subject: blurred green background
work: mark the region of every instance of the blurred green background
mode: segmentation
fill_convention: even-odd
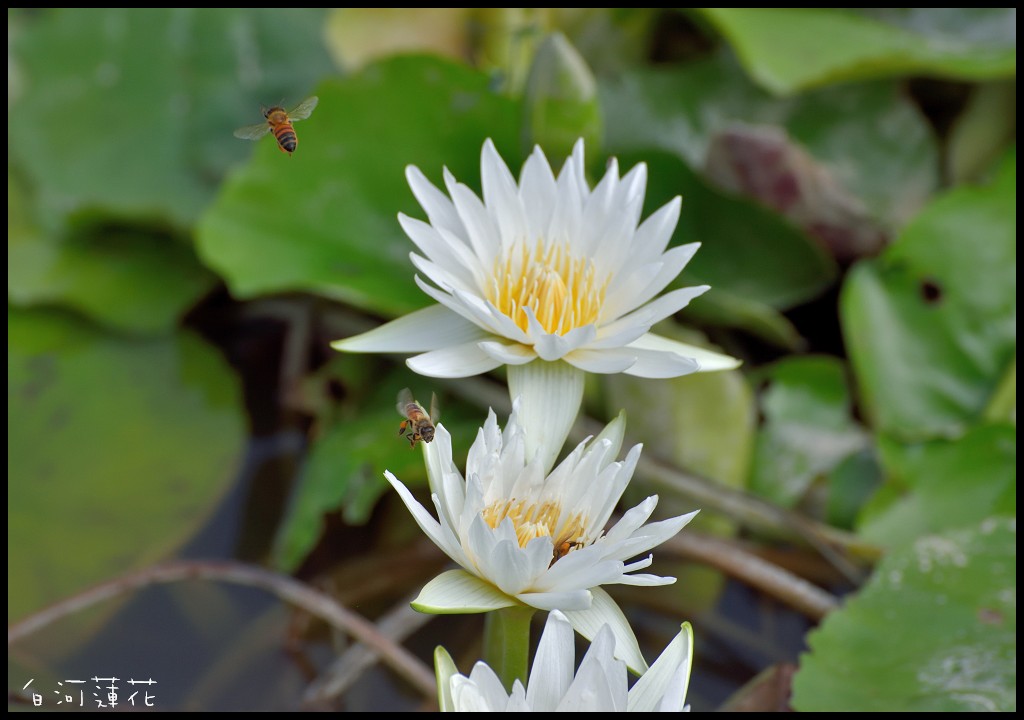
[[[481,143],[491,137],[514,173],[535,143],[557,164],[583,136],[593,181],[611,156],[650,169],[645,216],[677,194],[684,199],[674,243],[704,243],[677,285],[709,282],[713,290],[658,330],[724,350],[745,360],[738,371],[661,381],[592,376],[585,409],[602,421],[626,408],[631,438],[674,472],[703,481],[700,498],[639,472],[630,491],[662,493],[660,510],[704,508],[692,531],[719,538],[844,597],[842,606],[819,622],[685,554],[656,551],[655,571],[681,576],[676,586],[620,596],[650,659],[688,618],[698,641],[689,701],[697,711],[731,706],[764,670],[799,667],[763,710],[1016,710],[1015,575],[1016,302],[1015,9],[417,10],[9,9],[8,322],[9,625],[103,582],[172,558],[241,560],[295,575],[373,620],[405,599],[444,565],[387,489],[383,469],[423,489],[422,461],[397,436],[396,392],[407,385],[422,399],[436,392],[462,458],[502,377],[444,383],[412,375],[399,357],[336,355],[328,343],[429,303],[416,286],[397,212],[423,217],[403,177],[409,163],[440,184],[442,166],[478,190]],[[8,643],[11,704],[20,707],[26,681],[48,693],[61,680],[109,673],[154,677],[161,709],[296,709],[339,651],[338,640],[268,595],[201,580],[144,589],[70,615]],[[268,136],[253,144],[232,137],[234,128],[260,121],[260,105],[294,106],[313,93],[321,99],[290,158]],[[378,668],[343,692],[318,698],[323,707],[368,710],[422,708],[415,694]],[[478,618],[442,617],[405,642],[423,661],[443,641],[465,672],[478,655]],[[783,522],[757,524],[727,499],[736,497],[812,524],[831,539],[824,554]]]

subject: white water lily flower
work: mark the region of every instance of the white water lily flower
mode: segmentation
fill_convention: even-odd
[[[657,504],[657,495],[648,498],[608,529],[604,530],[635,469],[642,447],[634,446],[623,461],[615,461],[622,443],[625,422],[621,414],[594,441],[581,443],[548,475],[538,455],[528,460],[524,429],[517,420],[518,399],[503,433],[492,410],[467,455],[465,480],[453,461],[451,437],[439,422],[433,442],[425,446],[427,468],[437,520],[390,471],[384,474],[410,510],[419,526],[461,569],[447,571],[430,581],[412,604],[417,610],[434,613],[484,612],[522,604],[542,610],[561,609],[580,633],[592,639],[603,625],[610,625],[618,643],[617,655],[639,673],[647,668],[623,612],[600,586],[605,584],[660,585],[674,583],[676,578],[636,573],[652,564],[652,556],[627,562],[677,534],[697,513],[646,524]]]
[[[460,674],[447,651],[440,647],[434,652],[440,710],[445,711],[468,712],[609,712],[638,711],[672,712],[690,710],[685,703],[691,668],[693,647],[691,626],[687,622],[647,672],[629,689],[625,664],[613,656],[614,638],[611,629],[606,626],[599,631],[576,671],[574,636],[570,623],[562,613],[553,610],[548,616],[526,687],[517,679],[509,695],[496,674],[486,663],[478,662],[467,677]]]
[[[677,197],[640,223],[646,184],[646,166],[640,163],[621,178],[614,158],[602,180],[591,190],[585,176],[583,142],[579,141],[557,178],[539,147],[525,162],[518,184],[489,139],[481,154],[483,200],[444,169],[445,196],[416,167],[407,167],[407,179],[429,222],[399,214],[400,224],[422,254],[411,253],[412,262],[427,280],[415,277],[420,288],[438,302],[363,334],[333,343],[336,349],[352,352],[419,352],[407,361],[411,369],[425,376],[452,378],[474,376],[507,364],[511,397],[522,397],[524,425],[537,429],[528,442],[541,448],[548,467],[552,465],[578,412],[582,396],[583,372],[624,373],[650,378],[674,377],[701,370],[732,369],[739,364],[735,359],[650,333],[651,326],[675,313],[709,289],[707,285],[677,289],[653,299],[675,279],[700,246],[696,243],[666,249],[679,217],[681,200]]]

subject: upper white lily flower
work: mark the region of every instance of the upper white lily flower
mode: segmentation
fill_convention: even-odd
[[[438,303],[404,316],[364,334],[335,342],[335,349],[353,352],[419,352],[407,364],[422,375],[450,378],[473,376],[508,364],[511,397],[522,397],[524,425],[537,429],[530,441],[543,449],[549,468],[560,450],[581,404],[584,372],[625,373],[650,378],[674,377],[701,370],[731,369],[739,364],[735,359],[650,333],[651,327],[709,289],[707,285],[677,289],[653,299],[673,281],[698,249],[698,242],[666,249],[679,218],[681,200],[677,197],[640,223],[646,183],[646,166],[640,163],[621,178],[614,158],[602,180],[591,190],[585,176],[583,142],[579,141],[557,178],[539,147],[526,160],[518,184],[489,139],[482,149],[482,199],[445,169],[446,197],[415,167],[406,168],[407,179],[429,222],[399,214],[400,224],[421,253],[411,253],[412,262],[426,279],[416,276],[416,283]]]
[[[444,711],[481,712],[620,712],[624,711],[669,712],[690,710],[685,703],[691,668],[693,647],[691,626],[687,622],[647,672],[629,689],[625,664],[613,656],[614,635],[607,625],[598,632],[576,672],[574,638],[571,624],[561,612],[553,611],[548,615],[526,689],[518,679],[514,682],[511,694],[507,693],[495,672],[486,663],[478,662],[467,677],[460,674],[447,651],[439,647],[435,655],[440,710]]]
[[[623,461],[614,461],[622,444],[624,421],[621,415],[590,443],[581,443],[548,476],[538,455],[528,459],[524,428],[519,424],[515,408],[503,433],[492,410],[467,455],[465,480],[453,460],[450,434],[439,423],[432,443],[424,447],[436,519],[391,472],[384,473],[423,530],[461,569],[444,572],[425,586],[412,605],[423,612],[442,613],[484,612],[521,604],[544,610],[560,609],[580,633],[591,639],[604,624],[610,625],[618,643],[616,654],[640,672],[647,668],[625,616],[601,585],[608,584],[661,585],[675,582],[675,578],[636,573],[652,563],[651,556],[626,563],[678,533],[697,512],[644,525],[656,507],[658,496],[652,496],[628,512],[608,530],[604,529],[632,476],[642,447],[634,446]]]

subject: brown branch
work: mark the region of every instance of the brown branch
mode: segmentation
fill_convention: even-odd
[[[371,622],[341,605],[331,597],[290,577],[254,566],[228,561],[191,561],[183,560],[153,566],[100,584],[33,614],[8,628],[8,641],[10,645],[58,620],[103,601],[150,585],[200,579],[220,581],[263,589],[321,619],[351,636],[368,647],[395,672],[428,698],[437,698],[434,673],[420,660],[386,636]]]
[[[659,551],[666,551],[698,561],[713,567],[762,591],[814,620],[819,620],[840,606],[838,598],[788,571],[746,550],[734,542],[688,530],[684,530],[659,546]]]
[[[323,673],[307,687],[303,697],[303,705],[308,708],[319,707],[329,703],[343,694],[379,656],[376,650],[364,644],[357,644],[335,659]],[[435,617],[431,615],[418,612],[412,609],[410,605],[413,595],[397,604],[376,622],[377,631],[394,643],[400,643]]]

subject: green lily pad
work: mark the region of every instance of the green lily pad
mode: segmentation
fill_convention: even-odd
[[[981,417],[1015,355],[1016,335],[1016,206],[1015,151],[1002,160],[1000,172],[989,186],[958,188],[937,199],[908,226],[899,239],[878,259],[860,263],[849,274],[841,296],[840,308],[844,335],[861,392],[863,406],[875,430],[909,441],[936,436],[955,436]]]
[[[245,158],[252,148],[231,136],[233,128],[260,121],[259,105],[301,100],[317,80],[334,69],[322,42],[323,9],[64,8],[40,12],[24,20],[9,49],[19,70],[22,91],[12,112],[20,119],[9,126],[9,150],[36,189],[43,214],[61,216],[82,208],[98,208],[122,216],[190,224],[208,203],[227,168]]]
[[[948,711],[1016,711],[1016,537],[1015,518],[989,518],[964,529],[926,536],[884,558],[869,583],[841,609],[829,615],[808,638],[810,652],[801,656],[800,667],[793,684],[793,707],[799,711],[865,712]]]
[[[445,166],[470,187],[479,188],[480,153],[484,140],[490,136],[511,167],[518,167],[518,104],[489,91],[487,76],[436,56],[388,58],[344,79],[326,81],[316,90],[321,101],[314,115],[296,128],[301,142],[293,157],[284,156],[269,138],[259,147],[251,162],[229,178],[216,202],[198,224],[197,242],[202,258],[226,279],[234,295],[244,298],[288,290],[305,290],[384,314],[403,313],[427,305],[430,299],[415,286],[409,253],[416,248],[404,234],[395,216],[400,211],[421,219],[423,215],[405,180],[405,166],[414,164],[442,188],[441,169]]]
[[[647,213],[651,212],[679,194],[683,197],[682,211],[672,244],[701,241],[701,248],[677,281],[677,285],[709,284],[714,288],[778,309],[786,309],[816,296],[832,282],[836,273],[835,264],[820,247],[804,234],[776,214],[752,202],[722,193],[708,185],[683,160],[663,152],[619,154],[620,167],[628,168],[641,161],[648,165]]]
[[[786,99],[775,98],[752,84],[729,56],[721,55],[677,67],[637,69],[600,82],[600,90],[606,130],[606,148],[611,154],[631,150],[661,149],[684,158],[692,169],[706,169],[713,144],[737,130],[774,131],[805,152],[833,182],[822,196],[839,210],[847,209],[854,230],[869,229],[872,220],[885,232],[898,227],[919,210],[939,182],[939,152],[930,127],[898,83],[883,81],[816,90]],[[790,171],[787,184],[799,179],[798,166]],[[833,214],[823,213],[823,219],[834,221]]]
[[[1016,12],[1010,8],[953,8],[903,9],[870,15],[843,9],[811,8],[709,8],[698,11],[730,41],[753,79],[772,92],[789,93],[829,83],[902,75],[937,75],[959,79],[982,79],[1014,76],[1016,68],[1015,38]]]
[[[191,333],[146,340],[110,336],[78,318],[50,311],[8,310],[9,420],[9,619],[17,618],[94,584],[167,556],[201,526],[235,476],[247,433],[237,379],[218,353]]]
[[[770,383],[762,396],[762,411],[765,421],[757,440],[750,485],[750,489],[784,507],[794,507],[816,480],[824,478],[846,458],[864,448],[869,440],[850,415],[850,398],[843,365],[837,358],[819,357],[791,357],[774,364],[765,374]]]
[[[8,298],[16,305],[65,305],[117,330],[146,333],[169,332],[187,310],[216,284],[217,278],[199,263],[191,246],[165,234],[128,227],[85,226],[65,239],[55,241],[41,234],[17,232],[9,228],[8,259]],[[12,188],[9,181],[9,209]]]
[[[955,440],[939,440],[912,446],[888,442],[882,443],[884,465],[893,483],[909,490],[883,506],[876,502],[868,507],[861,519],[859,531],[868,540],[883,546],[906,544],[921,535],[967,524],[996,514],[1016,516],[1016,428],[1010,425],[984,425],[973,428],[963,437]]]

